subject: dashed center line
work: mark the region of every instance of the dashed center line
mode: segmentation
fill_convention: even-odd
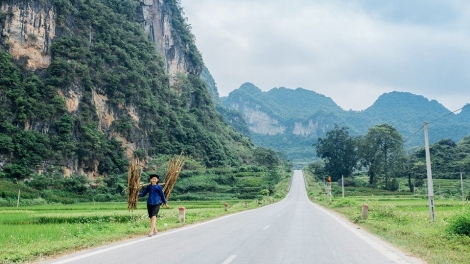
[[[231,255],[230,257],[225,260],[222,264],[228,264],[232,262],[233,260],[234,259],[235,259],[237,255]]]
[[[263,230],[265,230],[269,228],[269,225],[268,225],[264,227]]]

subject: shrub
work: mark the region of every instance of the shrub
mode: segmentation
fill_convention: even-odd
[[[270,192],[268,189],[264,189],[260,191],[260,194],[264,196],[268,196]]]
[[[397,191],[399,188],[399,183],[397,179],[394,178],[387,184],[386,189],[390,191]]]
[[[344,199],[340,199],[335,202],[334,207],[338,208],[339,207],[352,207],[357,205],[357,202],[355,200],[351,199],[343,198]]]
[[[447,227],[446,231],[451,234],[470,236],[470,210],[467,210],[449,219],[449,224]]]
[[[398,208],[394,205],[390,204],[389,205],[381,206],[376,206],[374,210],[371,210],[373,213],[377,218],[392,218],[395,216],[395,212],[397,209]]]
[[[356,182],[354,178],[350,177],[346,177],[342,179],[344,179],[344,186],[347,187],[349,186],[354,187],[356,186]],[[341,183],[341,179],[338,180],[338,184],[339,186],[343,185]]]

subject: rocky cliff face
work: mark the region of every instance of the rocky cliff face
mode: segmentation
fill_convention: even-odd
[[[2,32],[7,38],[6,42],[9,47],[9,51],[16,59],[25,58],[27,62],[27,66],[34,70],[40,68],[47,68],[50,64],[51,59],[50,54],[50,50],[51,43],[55,36],[55,13],[51,1],[38,1],[34,0],[16,1],[11,0],[0,2],[0,10],[5,16]]]
[[[139,0],[141,3],[141,15],[142,23],[151,41],[155,43],[158,50],[165,58],[167,73],[172,77],[176,76],[177,73],[188,73],[197,75],[201,73],[202,69],[189,62],[185,52],[188,47],[184,46],[179,37],[175,34],[175,30],[171,22],[171,12],[175,12],[170,7],[161,0]],[[170,78],[171,83],[174,78]]]
[[[232,103],[229,108],[237,111],[243,114],[246,121],[251,132],[259,134],[267,135],[271,135],[282,134],[286,132],[286,126],[282,125],[280,121],[261,110],[259,106],[256,105],[252,106],[248,103],[239,102],[241,103]]]
[[[291,90],[284,88],[275,88],[268,92],[263,92],[257,87],[249,82],[241,85],[239,89],[232,91],[228,97],[223,100],[224,107],[240,112],[248,125],[250,132],[257,134],[261,137],[264,135],[268,137],[273,136],[292,135],[309,138],[311,137],[315,138],[324,133],[330,122],[325,122],[324,114],[321,113],[326,109],[334,109],[338,108],[331,99],[321,95],[301,89]],[[291,102],[290,98],[296,98],[298,102]],[[302,109],[297,108],[302,105]],[[316,111],[317,107],[320,110]]]
[[[320,120],[314,119],[310,119],[303,121],[297,121],[290,125],[289,122],[283,121],[261,110],[259,106],[250,107],[250,106],[246,104],[242,106],[239,104],[231,104],[230,109],[236,110],[242,114],[251,132],[257,134],[270,136],[275,135],[291,134],[299,136],[310,137],[317,137],[319,131],[325,131],[325,124]]]
[[[31,69],[46,68],[51,64],[50,49],[51,43],[56,35],[56,16],[52,1],[38,0],[15,1],[11,0],[0,3],[0,9],[6,16],[2,32],[7,38],[7,43],[10,48],[10,53],[17,58],[23,57],[27,60],[27,64]],[[202,69],[191,64],[188,60],[184,50],[188,48],[183,46],[174,33],[174,29],[171,22],[171,10],[160,0],[139,0],[141,3],[140,15],[142,24],[149,36],[149,39],[155,43],[158,50],[165,58],[167,73],[171,76],[175,76],[178,72],[183,73],[200,74]]]
[[[307,136],[317,137],[317,130],[319,127],[318,123],[314,123],[313,120],[308,120],[307,124],[304,125],[302,122],[295,122],[294,125],[292,132],[294,135]]]
[[[55,2],[51,0],[0,0],[0,37],[1,45],[15,58],[23,62],[31,70],[38,72],[48,72],[36,70],[45,69],[54,64],[54,55],[51,51],[52,43],[60,42],[61,37],[65,36],[69,39],[78,35],[87,40],[89,35],[91,45],[95,30],[99,30],[99,25],[92,25],[88,33],[88,25],[77,27],[77,17],[80,13],[80,6],[73,1]],[[166,67],[166,74],[162,79],[165,87],[171,87],[176,74],[193,75],[200,75],[203,66],[201,57],[194,45],[188,26],[182,23],[181,10],[177,1],[149,0],[135,0],[134,4],[139,4],[132,22],[140,23],[151,41],[155,44],[156,48],[161,54]],[[86,91],[77,73],[74,80],[66,85],[56,88],[57,94],[63,98],[68,112],[75,117],[80,115],[84,108],[92,109],[96,114],[98,121],[98,130],[108,137],[112,137],[120,141],[127,154],[128,158],[132,158],[136,149],[147,149],[151,146],[144,128],[138,127],[144,113],[134,103],[112,103],[110,97],[102,86],[93,84],[93,88]],[[87,167],[72,160],[67,160],[67,165],[63,168],[66,174],[75,173],[97,176],[98,163]],[[37,119],[25,121],[24,129],[48,133],[50,126],[50,121]],[[126,136],[113,131],[111,127],[117,121],[122,121],[123,116],[130,117],[126,127],[130,123],[132,127]],[[63,14],[61,10],[67,9],[69,13]],[[120,58],[116,63],[120,63],[124,59]]]

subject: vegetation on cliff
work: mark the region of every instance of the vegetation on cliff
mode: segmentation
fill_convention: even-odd
[[[254,146],[250,141],[225,123],[216,111],[206,84],[198,75],[203,67],[202,58],[194,43],[194,38],[183,18],[178,1],[163,1],[168,9],[176,39],[185,45],[190,69],[200,69],[198,74],[178,74],[175,81],[176,85],[170,86],[163,59],[147,36],[138,20],[139,0],[52,0],[57,16],[56,36],[52,43],[50,53],[52,60],[49,68],[33,72],[26,68],[25,58],[16,60],[8,53],[8,43],[2,35],[0,50],[0,104],[0,162],[3,177],[25,179],[40,171],[48,175],[62,174],[63,168],[99,175],[117,175],[125,172],[129,161],[125,151],[133,150],[133,156],[141,159],[177,154],[183,151],[191,158],[207,167],[228,166],[237,166],[248,163],[253,159]],[[71,93],[79,99],[77,108],[67,108],[66,100]],[[96,98],[104,102],[105,110],[97,109]],[[110,123],[104,122],[101,112],[109,116]],[[134,148],[126,149],[124,144],[133,144]]]

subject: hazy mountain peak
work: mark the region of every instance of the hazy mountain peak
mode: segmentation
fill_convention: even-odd
[[[240,86],[238,90],[244,91],[250,93],[262,93],[262,90],[258,88],[258,87],[253,84],[249,82],[246,82]]]
[[[470,119],[470,104],[466,104],[461,111],[460,110],[459,116],[464,117],[469,117]]]
[[[385,93],[378,97],[378,98],[371,107],[365,110],[368,111],[376,109],[380,109],[382,111],[397,111],[395,110],[403,111],[406,109],[417,109],[417,110],[421,107],[427,109],[433,109],[433,112],[443,112],[450,111],[441,104],[435,100],[430,100],[423,96],[410,93],[406,92],[392,91],[394,92]]]
[[[442,138],[449,138],[456,142],[468,134],[469,128],[470,106],[463,109],[460,114],[447,115],[450,111],[441,104],[435,100],[430,100],[421,95],[396,91],[382,94],[372,106],[362,111],[345,111],[330,98],[324,95],[299,87],[294,90],[284,87],[274,88],[266,92],[262,92],[254,84],[246,83],[230,94],[223,103],[228,108],[241,112],[251,132],[252,139],[255,144],[268,147],[285,152],[287,156],[293,159],[303,159],[307,160],[314,155],[313,149],[308,148],[318,137],[322,137],[337,124],[348,127],[353,135],[365,135],[369,128],[385,123],[394,126],[405,137],[412,135],[426,121],[434,121],[432,127],[433,131],[430,137],[430,142],[435,142]],[[421,146],[423,141],[418,135],[409,139],[406,143],[406,147]]]

